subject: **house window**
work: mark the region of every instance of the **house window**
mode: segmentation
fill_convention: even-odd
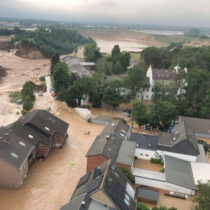
[[[140,155],[143,156],[142,152]]]
[[[57,135],[55,135],[55,139],[59,139],[59,136]]]
[[[146,156],[149,156],[147,153]]]
[[[44,148],[44,145],[40,144],[39,147],[40,148]]]

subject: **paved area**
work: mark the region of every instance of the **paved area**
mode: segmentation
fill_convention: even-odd
[[[50,76],[45,76],[45,79],[47,88],[47,92],[49,93],[52,91],[50,91],[52,87],[52,84]]]

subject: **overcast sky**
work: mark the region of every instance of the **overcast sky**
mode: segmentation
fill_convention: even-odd
[[[0,0],[0,17],[36,18],[41,19],[80,21],[103,22],[112,22],[142,24],[182,25],[199,26],[210,26],[210,0]]]

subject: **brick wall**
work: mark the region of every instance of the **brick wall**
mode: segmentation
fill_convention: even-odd
[[[99,155],[95,156],[87,157],[87,172],[91,171],[92,170],[103,163],[108,160],[108,159],[101,155]],[[114,164],[120,168],[124,168],[130,171],[131,170],[131,166],[117,163]]]
[[[120,168],[123,168],[129,171],[131,170],[131,166],[123,164],[117,163],[114,164]]]
[[[87,157],[87,172],[91,171],[92,170],[103,163],[107,160],[108,160],[108,159],[101,155],[99,155],[95,156]]]

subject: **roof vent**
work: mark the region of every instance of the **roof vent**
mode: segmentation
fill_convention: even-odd
[[[9,144],[10,140],[9,138],[9,134],[8,133],[4,133],[3,138],[3,142],[4,142]]]
[[[136,147],[139,147],[139,144],[137,144]]]
[[[173,141],[176,141],[176,137],[173,137]]]
[[[83,207],[84,207],[86,203],[84,202],[86,201],[82,201],[81,203]]]
[[[147,145],[150,147],[153,145],[149,144]]]
[[[112,123],[113,128],[115,125],[115,123]]]
[[[106,137],[107,141],[110,137],[108,134]]]

